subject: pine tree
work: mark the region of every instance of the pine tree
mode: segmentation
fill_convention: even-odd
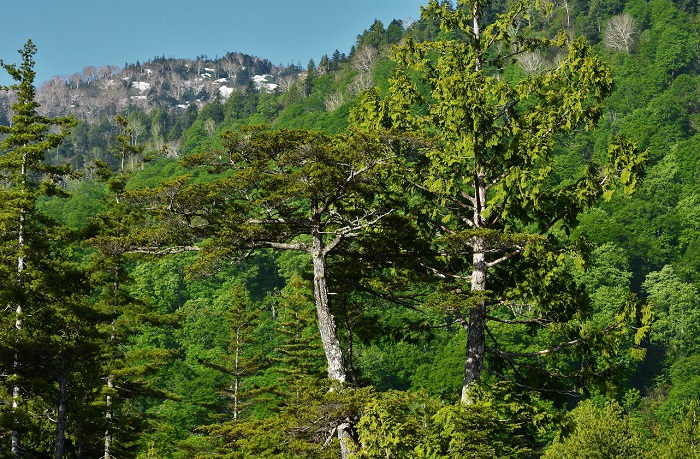
[[[179,177],[154,189],[131,193],[129,199],[149,208],[158,219],[158,225],[136,233],[136,237],[144,241],[144,251],[159,253],[196,249],[202,253],[194,271],[209,272],[226,260],[243,258],[251,251],[265,248],[283,251],[296,251],[310,255],[309,271],[313,273],[313,288],[318,328],[326,357],[328,378],[339,386],[349,377],[333,311],[329,281],[328,259],[362,234],[381,230],[395,209],[383,199],[383,179],[402,146],[400,142],[385,143],[369,132],[352,132],[330,136],[307,131],[273,130],[262,125],[228,132],[224,136],[225,152],[213,151],[190,155],[182,160],[190,168],[206,167],[211,173],[225,173],[222,177],[206,183],[189,183],[189,177]],[[338,428],[338,436],[348,437],[349,425]],[[207,238],[202,246],[193,245]],[[342,457],[349,457],[345,449]]]
[[[275,331],[283,336],[283,343],[276,348],[276,356],[271,359],[276,365],[276,371],[282,375],[277,392],[285,398],[296,396],[306,380],[322,378],[322,371],[318,362],[323,362],[322,346],[317,331],[314,326],[314,303],[308,287],[299,276],[295,274],[280,293],[278,302],[279,316],[275,323]]]
[[[177,350],[164,348],[160,343],[138,343],[140,334],[149,334],[155,330],[170,329],[177,326],[177,314],[159,314],[151,310],[148,304],[133,295],[130,289],[132,280],[131,271],[135,262],[134,248],[142,244],[128,237],[131,227],[145,225],[144,215],[123,203],[122,198],[127,181],[133,171],[126,168],[125,159],[144,151],[144,145],[134,145],[127,120],[118,116],[116,120],[121,132],[117,137],[117,153],[122,160],[117,174],[112,175],[105,164],[100,164],[99,175],[106,180],[111,192],[107,197],[106,210],[92,218],[84,231],[88,237],[85,241],[85,246],[95,249],[91,254],[91,266],[93,294],[96,298],[94,309],[100,314],[101,322],[98,326],[104,339],[100,346],[101,376],[104,383],[99,393],[101,400],[93,402],[101,408],[103,419],[98,423],[104,428],[101,454],[106,459],[112,458],[134,449],[138,436],[152,421],[144,412],[144,399],[152,397],[158,399],[173,397],[167,391],[156,387],[151,377],[176,354]]]

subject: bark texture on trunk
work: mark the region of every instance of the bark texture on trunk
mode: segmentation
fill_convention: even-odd
[[[311,225],[312,246],[311,251],[314,278],[313,283],[319,330],[328,366],[328,378],[332,381],[336,381],[342,384],[346,382],[347,376],[347,370],[340,342],[338,338],[336,321],[332,314],[328,288],[327,255],[328,251],[324,243],[321,228],[321,213],[318,207],[318,202],[313,202]],[[341,459],[349,459],[358,447],[353,423],[347,420],[337,426],[337,437],[340,443]]]
[[[464,376],[461,401],[466,404],[470,403],[469,391],[472,385],[479,380],[484,367],[485,339],[486,305],[484,301],[479,301],[476,305],[471,308],[469,314],[469,323],[467,337],[466,356]],[[482,251],[477,252],[476,249],[473,255],[473,269],[471,281],[471,287],[472,291],[483,291],[486,287],[486,270],[485,253]]]
[[[241,329],[237,328],[235,338],[236,344],[235,353],[234,376],[233,393],[234,403],[233,416],[234,420],[237,420],[239,415],[239,394],[240,372],[239,364],[240,350],[241,343],[240,342],[240,330]]]
[[[18,302],[15,311],[15,342],[17,346],[15,352],[13,361],[14,381],[12,393],[12,409],[14,414],[18,410],[21,403],[21,388],[19,384],[19,372],[21,364],[20,356],[18,350],[20,338],[23,327],[23,312],[22,303]],[[19,211],[18,244],[17,248],[18,252],[16,278],[17,285],[20,290],[23,282],[23,273],[25,265],[25,260],[24,253],[26,241],[26,218],[24,206]],[[21,455],[20,434],[17,428],[19,421],[15,414],[13,421],[14,427],[11,433],[11,454],[14,459],[20,459]],[[27,173],[26,168],[27,159],[26,154],[22,157],[21,172],[21,184],[23,191],[26,184],[26,179]]]
[[[337,336],[337,329],[334,317],[331,313],[327,279],[326,254],[319,224],[312,224],[312,247],[311,251],[314,277],[313,281],[314,293],[318,319],[319,330],[328,366],[328,377],[333,381],[344,383],[347,377],[344,359],[341,346]]]
[[[106,414],[105,412],[106,427],[104,441],[104,459],[112,459],[112,446],[113,440],[112,427],[113,417],[112,404],[113,406],[112,396],[110,395],[111,391],[114,387],[114,378],[110,375],[107,379],[107,387],[110,392],[106,396]]]
[[[64,359],[63,361],[59,378],[59,397],[58,412],[55,445],[55,459],[62,459],[64,454],[66,421],[67,415],[67,379],[68,367]]]
[[[467,333],[466,356],[461,400],[463,404],[471,404],[470,390],[473,385],[479,381],[484,368],[485,341],[486,327],[486,302],[482,299],[470,309]],[[472,271],[470,288],[472,292],[484,292],[487,287],[487,278],[486,241],[477,236],[472,242]],[[481,213],[486,206],[486,187],[483,170],[476,170],[474,177],[474,205],[473,228],[484,228],[484,223]],[[477,12],[475,12],[475,34],[478,34],[478,19]],[[478,59],[476,65],[480,65]]]
[[[340,443],[341,453],[341,459],[350,459],[357,450],[359,446],[356,437],[353,423],[349,422],[345,422],[337,426],[337,435]]]

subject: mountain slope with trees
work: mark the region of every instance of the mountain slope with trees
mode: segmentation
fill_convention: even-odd
[[[23,68],[22,83],[0,92],[3,187],[3,296],[8,307],[1,340],[4,399],[0,420],[7,434],[3,457],[263,458],[284,457],[697,457],[698,321],[699,294],[697,148],[700,78],[696,5],[665,0],[593,2],[429,2],[415,24],[373,22],[346,56],[337,51],[307,64],[277,68],[260,59],[233,52],[221,59],[165,59],[54,80],[37,90],[34,122],[71,128],[37,145],[26,185],[14,172],[25,148],[13,135],[23,124],[10,121],[33,96],[30,46],[20,66],[2,65],[11,74]],[[62,118],[73,112],[80,122]]]

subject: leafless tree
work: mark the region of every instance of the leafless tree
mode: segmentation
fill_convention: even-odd
[[[160,151],[164,151],[165,155],[170,158],[176,158],[180,155],[181,140],[176,140],[170,142],[164,146],[165,147],[158,150]]]
[[[84,81],[85,80],[87,84],[89,84],[95,79],[96,79],[97,72],[97,68],[93,66],[86,66],[83,70]]]
[[[79,88],[80,84],[83,82],[83,78],[82,73],[75,73],[71,75],[70,80],[70,81],[76,89]]]
[[[628,12],[623,14],[614,16],[608,21],[605,28],[603,40],[604,45],[611,50],[629,53],[633,51],[636,45],[638,33],[634,18]]]
[[[204,121],[203,126],[205,130],[208,134],[211,137],[215,131],[217,126],[216,127],[216,122],[212,118],[208,118],[208,119]]]
[[[277,78],[278,90],[283,93],[284,93],[290,90],[297,80],[296,75],[287,75]]]
[[[520,66],[526,73],[531,74],[535,74],[542,70],[546,65],[546,59],[540,54],[536,52],[526,52],[518,55],[517,61]]]
[[[241,69],[241,64],[236,60],[228,58],[222,61],[221,65],[223,69],[231,80],[233,84],[236,84],[237,74]]]
[[[71,103],[71,96],[65,82],[61,77],[55,76],[37,89],[36,95],[36,99],[40,106],[38,109],[39,113],[44,116],[59,116],[65,114],[70,107]]]
[[[370,45],[366,45],[357,49],[354,55],[353,62],[353,67],[357,70],[361,72],[370,72],[372,64],[378,56],[378,50]]]
[[[359,72],[355,77],[349,86],[349,89],[352,94],[358,94],[363,91],[370,88],[374,85],[374,80],[371,72]]]
[[[182,99],[184,95],[189,87],[189,83],[185,80],[178,74],[174,73],[171,77],[171,89],[173,97],[178,100]]]
[[[335,93],[331,94],[324,100],[324,104],[327,111],[330,112],[334,111],[342,105],[345,101],[345,97],[341,91],[336,91]]]

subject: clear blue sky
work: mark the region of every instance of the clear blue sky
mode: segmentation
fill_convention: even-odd
[[[221,56],[232,50],[269,59],[274,64],[302,63],[304,67],[312,57],[317,63],[322,54],[331,54],[336,49],[347,54],[359,33],[370,27],[376,18],[386,25],[393,19],[420,18],[420,8],[428,0],[7,0],[3,3],[0,30],[0,58],[12,64],[21,60],[17,52],[30,37],[39,48],[36,57],[37,85],[56,75],[71,75],[89,65],[96,66],[113,65],[121,67],[127,62],[145,61],[157,56],[188,58],[204,55],[210,57]],[[0,71],[0,84],[10,83],[7,75]]]

